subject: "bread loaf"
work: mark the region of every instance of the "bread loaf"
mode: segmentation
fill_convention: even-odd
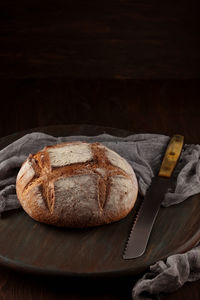
[[[137,180],[134,171],[127,161],[115,152],[111,150],[99,143],[90,144],[85,142],[73,142],[69,143],[64,143],[53,146],[48,146],[36,154],[31,154],[23,164],[17,176],[16,183],[16,190],[18,198],[23,208],[27,213],[31,217],[37,221],[58,226],[75,227],[87,227],[100,225],[120,220],[126,216],[133,207],[137,197],[138,189]]]

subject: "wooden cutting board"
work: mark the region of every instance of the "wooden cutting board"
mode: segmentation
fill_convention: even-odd
[[[200,240],[200,195],[196,195],[188,199],[182,203],[168,208],[161,208],[155,223],[146,252],[142,257],[127,261],[122,259],[122,254],[133,220],[135,213],[141,199],[139,196],[136,205],[126,218],[120,221],[107,225],[86,229],[77,229],[59,228],[39,223],[31,219],[21,208],[16,210],[3,213],[0,219],[0,263],[9,267],[25,271],[46,274],[76,276],[104,276],[135,275],[140,273],[146,270],[148,266],[161,259],[165,259],[170,255],[177,253],[182,253],[191,248]],[[102,127],[83,125],[65,125],[63,126],[54,126],[34,129],[24,132],[17,133],[0,139],[0,149],[1,149],[26,133],[34,131],[40,131],[57,136],[78,135],[96,135],[104,132],[119,136],[125,136],[132,133],[122,130]]]

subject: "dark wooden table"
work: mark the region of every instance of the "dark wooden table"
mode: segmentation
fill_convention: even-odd
[[[199,35],[200,21],[199,14],[200,2],[195,0],[187,1],[172,1],[164,2],[142,0],[138,1],[127,0],[89,1],[74,0],[70,1],[56,0],[58,1],[21,0],[14,2],[10,0],[1,0],[0,5],[0,113],[0,137],[20,131],[41,126],[65,124],[84,124],[108,126],[128,130],[135,133],[144,132],[160,133],[170,135],[177,133],[184,134],[186,143],[200,143],[200,42]],[[97,280],[93,279],[85,280],[41,277],[21,273],[4,267],[0,267],[0,299],[8,300],[89,299],[130,299],[132,287],[136,278],[105,279]],[[185,284],[181,289],[164,298],[176,300],[200,299],[200,281]]]

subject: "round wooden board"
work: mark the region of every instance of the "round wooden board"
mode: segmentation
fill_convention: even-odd
[[[127,217],[120,221],[108,225],[86,229],[77,229],[59,228],[39,223],[31,219],[21,208],[16,210],[3,213],[0,222],[0,263],[14,269],[43,274],[78,276],[107,276],[136,275],[146,270],[148,266],[161,259],[164,259],[170,255],[177,253],[182,253],[191,248],[200,240],[200,196],[196,195],[187,199],[184,203],[172,206],[168,208],[161,208],[155,223],[146,252],[142,257],[131,260],[123,260],[122,256],[124,248],[140,198],[138,198],[135,208],[130,213]],[[0,144],[1,149],[26,133],[36,131],[40,131],[57,136],[78,135],[96,135],[104,132],[119,136],[125,136],[131,133],[126,131],[117,129],[85,125],[63,125],[38,128],[14,134],[1,139]]]

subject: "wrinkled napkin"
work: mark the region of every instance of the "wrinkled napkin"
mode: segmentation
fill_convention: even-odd
[[[56,137],[39,132],[33,132],[22,137],[9,145],[0,151],[0,213],[8,210],[20,208],[20,204],[16,195],[15,184],[17,174],[22,164],[30,153],[35,153],[43,148],[44,146],[57,144],[63,142],[74,141],[99,142],[116,152],[127,160],[134,170],[138,181],[139,189],[139,193],[144,196],[151,183],[152,178],[157,175],[165,151],[170,138],[168,136],[155,134],[135,134],[123,138],[109,135],[110,134],[103,134],[96,136],[78,136]],[[186,253],[169,256],[166,261],[159,261],[150,267],[149,272],[144,275],[134,286],[132,292],[132,297],[134,300],[153,299],[159,298],[160,293],[165,293],[174,291],[188,281],[192,281],[200,279],[200,246],[197,246]],[[172,180],[173,184],[165,195],[162,205],[166,207],[172,205],[178,204],[193,195],[200,193],[200,145],[191,145],[184,145],[179,162],[173,174]]]

